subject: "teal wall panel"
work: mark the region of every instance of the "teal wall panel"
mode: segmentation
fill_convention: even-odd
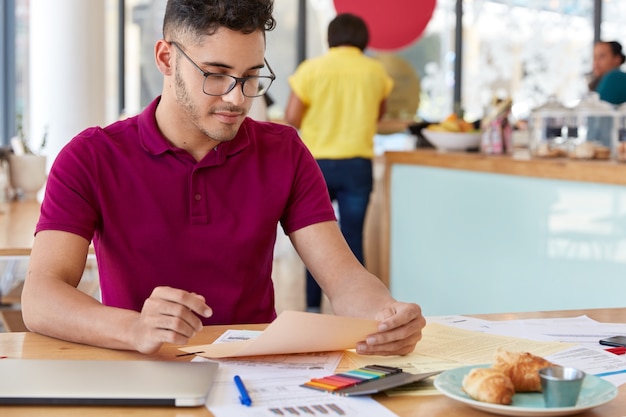
[[[391,171],[390,282],[392,294],[401,300],[416,302],[422,306],[425,315],[468,314],[626,306],[626,187],[569,181],[554,180],[408,165],[396,164]]]

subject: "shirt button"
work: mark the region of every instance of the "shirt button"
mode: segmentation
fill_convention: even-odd
[[[194,198],[195,198],[196,201],[200,201],[202,198],[201,194],[195,194]]]

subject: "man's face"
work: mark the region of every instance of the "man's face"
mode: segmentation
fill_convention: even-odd
[[[252,99],[243,95],[240,82],[227,94],[219,96],[210,96],[203,92],[204,75],[194,66],[190,59],[203,71],[240,77],[261,75],[261,70],[264,66],[264,55],[265,45],[263,33],[259,31],[249,34],[244,34],[220,27],[213,35],[204,37],[201,43],[188,45],[176,42],[178,46],[183,49],[188,58],[173,46],[176,51],[176,66],[174,75],[176,100],[183,112],[195,128],[211,139],[220,142],[230,141],[236,134],[251,106]],[[266,68],[263,73],[268,73]]]
[[[596,77],[599,77],[614,69],[619,67],[621,64],[621,57],[613,55],[609,44],[599,43],[594,46],[593,61],[593,72]]]

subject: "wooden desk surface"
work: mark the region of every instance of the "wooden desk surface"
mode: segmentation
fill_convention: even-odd
[[[40,211],[40,203],[36,200],[25,200],[23,201],[12,201],[7,204],[7,208],[5,212],[0,212],[0,256],[26,256],[30,254],[34,236],[35,227],[39,217]]]
[[[10,358],[41,358],[85,360],[90,359],[117,360],[168,360],[189,361],[192,357],[176,357],[180,352],[175,345],[167,345],[154,355],[144,355],[134,352],[108,350],[66,342],[31,333],[0,333],[0,356],[6,356]],[[199,417],[212,415],[205,407],[190,408],[140,407],[115,407],[85,406],[75,407],[55,406],[51,407],[39,406],[11,406],[2,408],[2,417],[73,416],[111,416]],[[494,415],[479,411],[441,395],[422,397],[412,397],[408,396],[391,398],[379,394],[375,399],[401,417],[450,416],[479,417],[486,417]],[[597,321],[626,323],[626,308],[616,309],[582,310],[525,313],[480,315],[475,316],[490,320],[506,320],[515,319],[571,317],[585,314]],[[600,416],[622,416],[626,407],[626,385],[619,388],[618,397],[608,404],[578,415],[583,417]],[[189,343],[193,345],[209,343],[229,328],[263,329],[263,325],[248,325],[246,326],[208,326]]]

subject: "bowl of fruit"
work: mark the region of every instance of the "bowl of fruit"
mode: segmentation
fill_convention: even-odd
[[[479,147],[481,139],[481,134],[480,130],[476,129],[473,123],[468,122],[463,119],[456,116],[456,114],[452,114],[441,122],[436,124],[430,124],[421,131],[422,135],[436,148],[441,151],[465,151],[469,149],[474,149]]]

